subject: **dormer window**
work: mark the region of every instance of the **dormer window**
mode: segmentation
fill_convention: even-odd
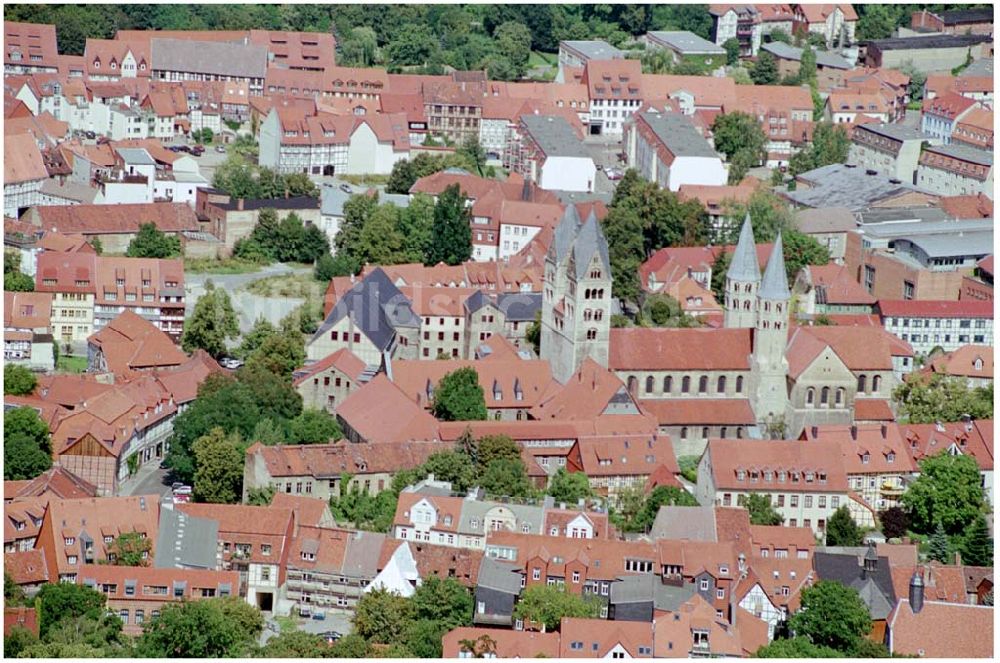
[[[862,463],[865,464],[869,464],[870,460],[870,455],[867,451],[862,456]]]
[[[75,541],[75,537],[65,537],[64,539],[64,543],[66,546],[70,546],[74,545]]]
[[[315,553],[308,552],[302,551],[301,556],[302,560],[309,561],[315,561]]]
[[[100,61],[99,59],[95,59],[95,60],[93,63],[93,68],[95,69],[99,69],[100,67]]]
[[[893,463],[895,458],[895,456],[894,452],[889,452],[886,457],[887,462],[889,463]]]

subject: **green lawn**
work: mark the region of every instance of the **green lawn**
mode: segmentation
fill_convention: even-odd
[[[261,269],[261,265],[243,260],[233,259],[220,260],[216,259],[200,258],[186,258],[184,261],[184,268],[186,273],[220,274],[236,274],[251,273]]]
[[[529,57],[528,66],[530,68],[550,66],[556,66],[558,61],[556,54],[549,54],[536,51],[532,51]]]
[[[252,294],[265,297],[281,297],[321,299],[327,284],[316,281],[312,273],[307,273],[285,274],[261,278],[246,285],[244,289]]]
[[[81,373],[86,371],[88,362],[86,357],[64,355],[60,355],[57,364],[57,371],[67,373]]]

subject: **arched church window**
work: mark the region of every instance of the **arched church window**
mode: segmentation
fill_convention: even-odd
[[[825,406],[829,404],[829,391],[830,391],[829,387],[823,387],[821,391],[821,405]]]
[[[806,390],[806,405],[813,405],[815,398],[815,389],[811,387]]]

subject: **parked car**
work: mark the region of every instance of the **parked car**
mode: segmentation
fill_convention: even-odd
[[[605,172],[608,179],[614,181],[622,179],[624,173],[619,169],[609,169]]]
[[[174,504],[189,503],[191,500],[191,494],[172,494],[172,500]]]
[[[190,153],[195,156],[199,156],[204,155],[205,149],[202,145],[196,145],[190,148]]]
[[[229,357],[223,357],[219,362],[220,366],[227,369],[234,370],[238,369],[244,365],[243,361],[235,358]]]
[[[322,612],[318,611],[313,613],[312,612],[311,619],[320,621],[324,621],[325,619],[325,612]]]
[[[353,190],[351,186],[347,184],[341,184],[339,188],[344,192],[349,194],[353,194]]]
[[[218,153],[222,153],[222,154],[226,153],[226,149],[224,145],[217,145],[214,150]]]
[[[171,486],[171,490],[174,491],[185,486],[186,485],[182,482],[173,482]]]
[[[187,485],[182,484],[177,487],[172,489],[172,492],[175,497],[180,496],[187,496],[189,499],[193,491],[192,487]]]
[[[91,139],[92,140],[96,138],[96,136],[95,132],[91,131],[87,131],[83,134],[85,135],[87,139]]]
[[[341,639],[344,635],[339,632],[335,631],[328,631],[320,634],[320,638],[321,637],[331,644]]]

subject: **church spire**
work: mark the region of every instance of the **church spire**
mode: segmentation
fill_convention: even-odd
[[[774,301],[786,301],[790,299],[783,253],[783,243],[780,232],[774,245],[765,270],[759,293],[759,298]]]
[[[740,234],[727,274],[728,280],[743,282],[758,282],[761,277],[757,257],[751,220],[749,211],[745,218]]]

